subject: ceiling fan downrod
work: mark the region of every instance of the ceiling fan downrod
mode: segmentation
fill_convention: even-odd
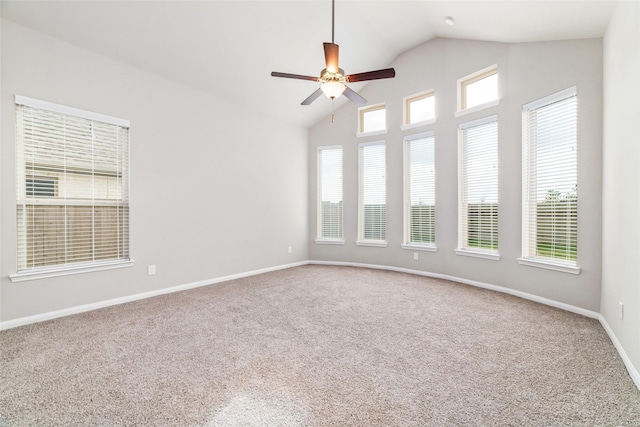
[[[332,0],[332,23],[331,42],[333,44],[335,44],[334,37],[335,19],[335,0]]]

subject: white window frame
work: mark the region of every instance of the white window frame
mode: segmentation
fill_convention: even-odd
[[[89,261],[55,264],[35,267],[17,266],[17,272],[9,276],[12,282],[17,282],[61,276],[133,266],[134,262],[128,255],[126,258],[118,258],[95,261]],[[117,126],[129,129],[131,123],[127,120],[36,99],[15,94],[15,107],[24,107],[38,109]],[[28,202],[27,197],[32,200],[28,203],[53,202],[51,197],[34,198],[26,194],[26,181],[27,177],[24,151],[25,147],[21,137],[22,129],[17,126],[16,133],[17,148],[16,153],[16,177],[17,189],[16,193],[18,207],[22,206],[23,212]],[[19,227],[26,227],[18,224],[17,241],[18,247],[17,260],[18,264],[22,263],[21,257],[26,256],[26,231]],[[129,183],[130,167],[127,155],[127,163],[122,166],[122,173],[126,173],[126,177],[122,182],[122,193],[126,195],[126,200],[122,202],[130,212]],[[130,254],[130,238],[126,243],[126,252]],[[53,175],[44,171],[44,176]],[[131,232],[127,231],[127,235]]]
[[[490,66],[461,78],[457,80],[457,110],[454,116],[458,117],[469,114],[499,105],[501,97],[500,91],[498,65],[494,64]],[[467,86],[495,74],[498,75],[498,91],[496,99],[468,108],[466,106],[466,90]]]
[[[403,125],[401,126],[401,130],[407,130],[415,128],[432,124],[436,122],[435,105],[436,101],[434,88],[429,90],[410,95],[403,98]],[[410,123],[410,117],[411,103],[422,100],[427,98],[433,98],[434,104],[434,116],[425,120]]]
[[[360,143],[358,147],[358,168],[359,180],[358,203],[358,239],[355,245],[362,246],[387,247],[386,234],[386,215],[387,199],[386,192],[387,178],[386,155],[386,142],[383,140],[363,143]],[[385,151],[385,181],[384,185],[385,201],[385,240],[371,239],[365,239],[365,220],[364,189],[365,185],[364,178],[364,153],[363,149],[372,146],[382,146]]]
[[[532,217],[530,197],[531,193],[530,189],[533,173],[531,169],[533,165],[530,153],[531,148],[529,138],[529,122],[528,117],[530,111],[575,97],[576,101],[576,121],[578,120],[577,87],[573,86],[526,104],[522,108],[522,139],[523,143],[522,158],[523,181],[522,212],[522,257],[518,258],[518,262],[522,265],[547,269],[572,274],[580,274],[581,270],[576,256],[576,261],[568,261],[549,257],[539,256],[530,253],[531,243],[531,237],[534,233],[530,228],[535,226]],[[578,152],[576,158],[576,182],[577,184],[578,161]],[[576,148],[578,144],[578,131],[576,122]]]
[[[317,147],[317,233],[316,244],[344,244],[344,228],[343,224],[344,210],[344,202],[343,183],[344,153],[342,145],[333,145],[331,146],[321,146]],[[342,225],[340,232],[341,236],[340,238],[334,237],[323,237],[323,207],[322,186],[323,182],[322,153],[330,150],[340,150],[341,154],[341,163],[340,167],[341,171],[340,178],[340,186],[342,209],[340,221]]]
[[[386,134],[388,126],[387,122],[386,113],[386,103],[380,103],[372,105],[358,108],[358,126],[357,137],[363,137]],[[365,117],[367,113],[380,110],[384,110],[385,114],[385,125],[384,129],[380,129],[369,131],[364,131],[365,121]]]
[[[434,188],[433,192],[434,204],[434,211],[436,206],[435,201],[435,133],[432,131],[405,136],[403,145],[404,173],[403,183],[404,203],[404,242],[401,246],[403,249],[429,251],[433,252],[437,251],[437,247],[435,237],[435,219],[434,222],[434,243],[411,242],[411,181],[410,158],[410,146],[411,142],[427,138],[431,138],[433,142],[431,142],[433,151],[432,155],[434,158],[433,168],[434,178]]]
[[[460,255],[469,256],[493,260],[497,261],[500,260],[499,245],[497,250],[472,247],[468,246],[468,206],[466,198],[466,172],[467,166],[465,161],[466,155],[464,144],[464,132],[468,129],[494,123],[498,126],[498,115],[492,115],[483,118],[463,123],[458,126],[458,246],[454,253]],[[499,163],[498,150],[498,129],[496,135],[496,158]],[[499,168],[496,182],[496,191],[499,196]],[[499,197],[498,199],[498,222],[499,220]]]

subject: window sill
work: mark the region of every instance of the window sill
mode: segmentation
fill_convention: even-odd
[[[323,238],[325,239],[316,239],[315,242],[316,244],[325,245],[342,245],[346,242],[342,239],[329,239]]]
[[[456,111],[454,114],[455,117],[459,117],[486,109],[499,105],[501,99],[497,99],[492,101],[482,104],[469,108],[462,110]]]
[[[361,133],[359,132],[355,135],[359,138],[365,137],[378,135],[382,135],[387,133],[387,129],[383,129],[381,130],[371,131],[367,132],[363,132]]]
[[[387,242],[382,240],[359,240],[355,242],[357,246],[382,247],[387,247]]]
[[[129,260],[127,261],[115,261],[98,263],[84,264],[71,267],[44,268],[26,272],[12,274],[9,277],[12,282],[18,282],[34,280],[78,274],[99,271],[121,268],[130,267],[134,265],[134,260]]]
[[[430,125],[436,123],[436,119],[434,118],[432,119],[431,119],[415,123],[407,124],[401,126],[401,130],[403,131],[418,128],[424,126]]]
[[[430,252],[436,252],[437,250],[437,246],[433,245],[423,244],[412,243],[408,243],[407,244],[403,244],[400,246],[404,249],[411,250],[425,251]]]
[[[571,264],[565,263],[555,262],[537,259],[527,258],[518,258],[518,263],[522,265],[552,270],[572,274],[580,274],[581,270],[579,266]]]
[[[455,252],[458,255],[473,257],[498,261],[500,260],[501,256],[498,252],[474,250],[464,248],[466,249],[456,249]]]

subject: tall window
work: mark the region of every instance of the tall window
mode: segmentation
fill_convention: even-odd
[[[435,248],[435,173],[434,150],[434,136],[432,132],[405,137],[405,245],[420,246]]]
[[[318,147],[318,234],[317,232],[318,241],[337,242],[343,242],[343,200],[342,191],[343,161],[342,146],[330,146],[328,147]]]
[[[466,251],[492,253],[497,255],[498,247],[498,127],[497,116],[491,116],[486,118],[459,125],[459,254]]]
[[[358,243],[365,245],[386,245],[386,165],[385,146],[384,142],[360,143],[359,150],[359,230]]]
[[[576,87],[568,89],[523,106],[524,147],[523,152],[523,258],[545,262],[560,263],[575,266],[577,261],[577,227],[578,205],[577,170],[577,100]]]
[[[16,95],[17,189],[17,219],[18,255],[17,276],[37,272],[113,265],[119,262],[129,261],[129,178],[128,173],[129,125],[127,121]]]

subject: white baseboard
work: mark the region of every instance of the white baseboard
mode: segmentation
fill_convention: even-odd
[[[540,303],[595,319],[599,320],[619,354],[636,387],[640,390],[640,374],[629,358],[624,349],[606,320],[600,313],[563,303],[531,294],[499,286],[456,277],[448,275],[433,273],[422,271],[389,266],[374,265],[361,263],[321,261],[309,261],[309,264],[328,265],[347,266],[386,270],[406,273],[448,280],[509,294]]]
[[[538,296],[524,292],[500,286],[443,274],[433,273],[424,271],[388,266],[359,263],[346,262],[316,261],[311,260],[308,264],[347,266],[386,270],[406,273],[447,280],[453,281],[516,296],[540,303],[595,319],[599,318],[600,314],[596,312]]]
[[[4,330],[57,318],[89,311],[143,299],[161,295],[195,288],[223,282],[270,272],[308,264],[307,260],[300,262],[277,266],[256,270],[220,277],[185,284],[117,298],[68,308],[20,318],[0,322],[0,330]]]
[[[640,373],[632,363],[611,327],[609,325],[605,318],[600,314],[598,318],[601,324],[607,333],[612,342],[614,346],[618,352],[625,366],[637,388],[640,389]]]
[[[4,330],[75,314],[161,295],[195,288],[294,267],[310,264],[358,267],[400,272],[453,281],[512,295],[575,313],[591,318],[598,319],[610,338],[623,361],[635,385],[640,389],[640,374],[634,366],[606,320],[600,313],[519,291],[504,287],[453,276],[397,267],[360,263],[309,260],[225,276],[185,284],[89,304],[82,305],[26,317],[0,322],[0,330]]]

